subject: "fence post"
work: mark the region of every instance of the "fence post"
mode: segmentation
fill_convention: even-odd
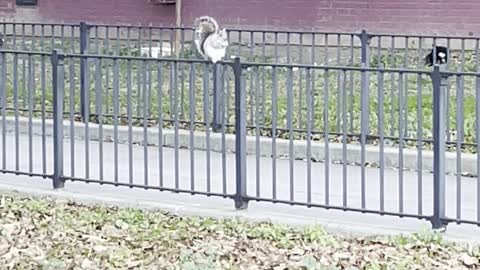
[[[369,133],[369,76],[368,71],[362,71],[361,78],[361,135],[365,140],[364,144],[366,141],[366,137]],[[361,68],[369,68],[369,51],[370,35],[365,31],[367,30],[362,30],[360,35],[361,47]]]
[[[371,36],[365,31],[367,30],[362,30],[360,35],[361,47],[361,62],[367,66],[368,68],[369,64],[369,47]]]
[[[434,162],[433,166],[434,174],[434,180],[433,184],[434,188],[433,199],[433,216],[431,221],[433,229],[440,229],[445,228],[446,223],[443,219],[445,215],[445,125],[446,117],[445,113],[446,89],[448,76],[442,75],[439,66],[435,65],[431,76],[433,87],[433,146]]]
[[[6,57],[5,53],[0,53],[0,97],[1,111],[0,115],[5,115],[6,97],[7,84],[6,79]]]
[[[245,199],[247,194],[246,193],[246,99],[243,78],[242,66],[240,62],[240,58],[236,56],[233,67],[235,79],[235,129],[236,159],[236,193],[234,198],[235,202],[235,207],[238,209],[246,209],[248,206],[248,201]]]
[[[221,130],[222,124],[222,115],[223,109],[222,111],[223,99],[223,83],[221,74],[223,70],[223,66],[219,64],[214,64],[213,67],[213,108],[212,131],[217,132]]]
[[[88,121],[89,117],[86,113],[85,107],[86,99],[87,84],[86,79],[86,71],[88,67],[87,60],[89,59],[85,58],[81,58],[80,73],[80,97],[81,117],[83,122]],[[88,52],[89,28],[89,26],[84,22],[80,22],[80,54],[87,54]]]
[[[63,114],[64,86],[64,53],[60,50],[53,50],[51,58],[52,66],[52,80],[53,102],[53,137],[54,157],[53,159],[54,163],[53,182],[53,186],[55,189],[64,187],[63,170],[63,138],[64,134],[63,127]]]

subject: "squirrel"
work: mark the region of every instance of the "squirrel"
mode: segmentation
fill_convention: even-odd
[[[213,17],[207,16],[202,16],[198,18],[194,21],[195,29],[195,40],[194,40],[197,50],[202,56],[205,60],[209,60],[215,63],[221,60],[225,57],[226,49],[229,44],[227,38],[227,33],[225,28],[221,30],[220,29],[217,22]]]
[[[435,46],[435,50],[436,54],[435,59],[435,64],[446,64],[448,61],[449,56],[448,55],[448,50],[446,47],[442,46]],[[425,65],[432,66],[434,65],[433,53],[434,50],[432,49],[428,55],[424,58]]]

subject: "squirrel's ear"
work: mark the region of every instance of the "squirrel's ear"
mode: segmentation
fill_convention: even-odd
[[[225,28],[223,28],[221,32],[222,35],[226,36],[227,34],[227,32]]]

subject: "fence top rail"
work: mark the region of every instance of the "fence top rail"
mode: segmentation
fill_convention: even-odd
[[[259,33],[282,34],[321,35],[333,35],[356,36],[360,36],[363,30],[369,37],[385,37],[408,38],[440,39],[451,39],[474,40],[480,40],[480,36],[463,36],[441,35],[404,34],[381,33],[369,32],[363,29],[358,31],[352,32],[317,31],[301,30],[280,30],[256,28],[255,29],[249,28],[234,28],[225,29],[229,32],[244,32]],[[86,23],[87,26],[94,27],[103,27],[141,29],[174,30],[194,30],[194,28],[190,26],[164,26],[144,25],[140,24],[136,25],[132,24],[94,24]],[[1,21],[0,25],[14,25],[45,26],[56,26],[79,27],[80,23],[58,23],[24,22],[15,22]]]
[[[14,22],[0,21],[0,25],[11,25],[16,26],[14,25],[27,26],[55,26],[74,27],[79,27],[80,24],[72,23],[48,23],[24,22]]]

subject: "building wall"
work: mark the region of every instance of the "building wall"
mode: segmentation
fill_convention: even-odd
[[[371,31],[413,33],[448,33],[480,35],[480,1],[474,0],[289,0],[182,0],[182,24],[190,25],[195,17],[207,14],[217,17],[222,25],[234,27],[252,27],[273,29],[277,28],[290,29],[337,31],[358,31],[363,28]],[[156,5],[148,3],[147,0],[38,0],[38,7],[16,7],[15,0],[0,0],[0,13],[4,18],[27,21],[76,22],[83,20],[88,22],[141,24],[171,25],[175,23],[175,5]]]

